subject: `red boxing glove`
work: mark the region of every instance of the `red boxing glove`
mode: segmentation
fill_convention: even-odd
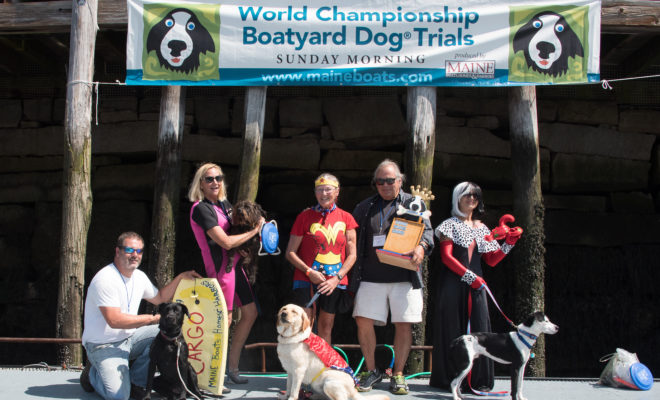
[[[520,238],[523,232],[522,228],[518,227],[515,227],[510,229],[506,236],[505,242],[510,245],[513,246]]]
[[[499,226],[493,229],[489,235],[483,236],[486,241],[500,240],[505,239],[510,230],[509,226],[507,224],[515,221],[515,218],[510,214],[505,214],[500,218],[499,222]]]

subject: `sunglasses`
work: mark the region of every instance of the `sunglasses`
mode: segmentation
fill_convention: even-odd
[[[331,193],[335,191],[335,188],[333,187],[319,187],[315,188],[315,190],[316,193]]]
[[[204,181],[207,183],[211,183],[215,180],[216,182],[220,183],[223,181],[224,177],[223,175],[219,175],[214,177],[212,176],[206,176],[204,177]]]
[[[466,197],[476,199],[478,200],[478,195],[475,193],[468,193],[463,196],[464,197]]]
[[[376,178],[374,181],[376,185],[385,185],[385,184],[389,185],[393,185],[395,182],[397,178]]]
[[[121,246],[120,248],[126,253],[129,254],[131,254],[135,252],[137,254],[141,254],[143,253],[143,249],[132,248],[132,247]]]

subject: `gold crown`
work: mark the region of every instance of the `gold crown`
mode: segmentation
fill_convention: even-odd
[[[423,188],[419,185],[415,186],[410,186],[412,196],[418,196],[428,204],[428,202],[435,199],[434,195],[432,194],[431,190],[427,189],[428,188]]]

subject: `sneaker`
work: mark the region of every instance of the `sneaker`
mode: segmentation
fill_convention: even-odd
[[[360,376],[360,380],[357,386],[357,390],[361,392],[367,392],[371,390],[374,385],[382,381],[382,373],[378,369],[374,369],[376,370],[363,372]]]
[[[89,392],[90,393],[95,391],[95,390],[91,383],[89,376],[91,368],[91,364],[87,364],[81,373],[79,380],[82,387],[85,392]]]
[[[407,395],[409,391],[408,385],[406,383],[405,377],[402,375],[394,375],[390,378],[390,382],[389,391],[396,395]]]
[[[238,384],[247,384],[249,379],[241,377],[238,369],[227,369],[226,372],[227,376],[230,378],[233,383]]]
[[[221,392],[222,394],[223,395],[231,393],[231,389],[230,389],[225,386],[224,385]]]

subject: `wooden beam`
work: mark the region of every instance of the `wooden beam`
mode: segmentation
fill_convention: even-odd
[[[536,90],[535,86],[508,87],[509,126],[513,172],[512,188],[513,194],[513,209],[517,224],[525,231],[512,252],[514,264],[515,321],[520,321],[536,310],[544,310],[545,255],[544,208],[541,187],[540,160]],[[545,376],[545,342],[541,336],[535,346],[536,358],[530,359],[528,370],[532,376]]]
[[[48,2],[16,3],[0,3],[0,33],[33,32],[55,32],[68,31],[70,28],[72,1],[50,1]],[[606,32],[626,31],[630,32],[649,31],[660,32],[660,2],[649,1],[602,0],[601,31]],[[98,15],[98,24],[100,29],[116,28],[126,30],[127,20],[127,7],[126,0],[104,0],[99,2]]]
[[[149,275],[155,279],[158,287],[163,287],[174,277],[174,267],[176,223],[178,217],[182,150],[182,143],[185,115],[185,98],[186,88],[179,86],[163,86],[161,98],[158,139],[158,145],[152,218],[151,242],[149,246]]]
[[[651,1],[603,0],[601,14],[601,33],[616,32],[634,32],[647,31],[660,32],[660,2]]]
[[[411,184],[431,189],[432,183],[433,165],[435,146],[437,90],[435,87],[408,87],[407,92],[407,113],[408,135],[405,152],[405,170],[408,180]],[[423,319],[421,323],[413,325],[412,330],[413,345],[423,345],[426,341],[426,309],[424,309]],[[418,372],[424,371],[424,353],[412,351],[405,366],[411,371]],[[428,300],[429,262],[426,256],[422,266],[422,277],[424,285],[423,292],[424,301]]]
[[[81,0],[75,2],[71,20],[70,51],[64,129],[64,152],[62,196],[62,226],[61,235],[59,289],[56,317],[56,336],[63,338],[77,338],[82,336],[82,321],[86,250],[88,233],[91,220],[92,201],[91,180],[91,157],[92,139],[91,135],[92,95],[93,63],[97,27],[95,23],[97,12],[97,0]],[[60,365],[79,365],[83,362],[81,345],[61,345],[60,350]]]
[[[33,33],[62,32],[68,32],[71,28],[71,22],[73,1],[48,1],[44,2],[16,3],[0,3],[0,33],[22,33],[29,32]],[[116,28],[127,30],[127,0],[103,0],[98,3],[98,26],[103,29]]]
[[[249,87],[246,89],[245,102],[245,128],[243,137],[242,156],[240,162],[237,197],[237,200],[246,200],[255,201],[257,196],[259,177],[259,169],[261,165],[261,151],[263,139],[263,130],[265,115],[265,105],[266,101],[267,87]]]

